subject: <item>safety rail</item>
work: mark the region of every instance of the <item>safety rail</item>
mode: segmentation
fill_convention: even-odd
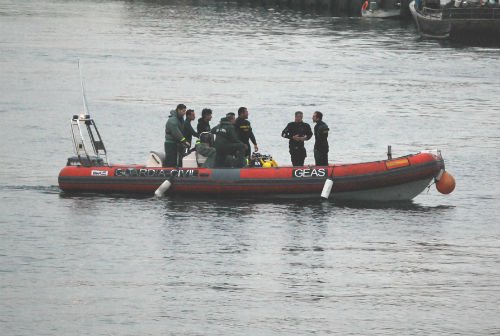
[[[442,17],[442,13],[443,13],[442,9],[436,9],[427,7],[423,7],[421,11],[421,14],[428,17],[436,18],[441,19]]]
[[[431,17],[445,19],[466,19],[485,20],[500,19],[500,8],[477,7],[465,8],[447,8],[437,9],[426,7],[422,7],[422,14],[426,16]]]
[[[92,120],[88,114],[84,114],[80,115],[74,115],[71,120],[71,129],[75,152],[76,153],[78,162],[85,166],[89,166],[96,162],[101,163],[98,165],[109,165],[108,155],[101,136],[93,119]],[[90,149],[92,150],[94,156],[91,156]],[[68,162],[73,163],[70,159]]]
[[[500,8],[475,7],[473,8],[445,8],[443,11],[443,19],[484,19],[488,20],[493,19],[500,19]]]

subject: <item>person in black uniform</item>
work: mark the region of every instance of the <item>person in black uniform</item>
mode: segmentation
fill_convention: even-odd
[[[210,132],[211,128],[209,122],[211,121],[212,117],[212,110],[208,108],[204,108],[202,111],[202,117],[198,119],[197,130],[198,134],[200,134],[204,132]]]
[[[290,122],[282,132],[282,137],[289,139],[289,150],[293,166],[303,166],[306,155],[306,151],[304,146],[304,142],[308,140],[312,137],[312,132],[309,124],[303,122],[303,114],[300,110],[295,113],[295,122]]]
[[[199,137],[199,133],[195,132],[191,124],[191,123],[195,118],[195,111],[192,109],[188,109],[185,115],[185,119],[183,129],[183,134],[187,142],[188,142],[192,145],[192,138],[193,136],[198,138]],[[186,148],[186,153],[189,152],[189,148]]]
[[[313,115],[312,119],[315,124],[314,131],[315,140],[314,149],[314,155],[316,166],[328,166],[328,155],[329,147],[327,138],[328,138],[329,127],[322,121],[323,115],[320,111],[316,111]]]
[[[252,129],[250,122],[248,120],[248,109],[245,107],[240,107],[238,110],[238,117],[235,122],[234,126],[238,135],[239,140],[244,143],[246,147],[245,156],[250,156],[250,147],[249,140],[251,140],[254,146],[254,151],[257,152],[258,150],[258,146],[254,135]]]
[[[245,164],[244,156],[245,146],[238,138],[237,133],[234,127],[235,119],[235,113],[228,113],[212,131],[215,133],[216,137],[214,145],[216,150],[215,163],[215,167],[235,167],[242,168]]]

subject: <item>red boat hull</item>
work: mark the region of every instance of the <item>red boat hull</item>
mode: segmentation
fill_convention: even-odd
[[[391,200],[409,200],[422,192],[429,183],[445,167],[441,156],[428,153],[420,153],[395,159],[363,163],[331,165],[327,167],[306,166],[302,167],[252,168],[220,168],[216,169],[190,168],[151,168],[140,165],[118,165],[99,167],[89,167],[74,165],[64,167],[59,174],[59,187],[66,192],[86,192],[153,193],[167,178],[173,183],[167,194],[175,195],[180,194],[196,196],[213,195],[220,197],[289,197],[293,198],[308,197],[319,197],[326,179],[333,174],[333,190],[331,199],[343,199],[384,201]]]

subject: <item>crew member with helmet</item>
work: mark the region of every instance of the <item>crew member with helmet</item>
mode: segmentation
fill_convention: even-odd
[[[202,168],[212,168],[215,166],[216,150],[213,146],[214,144],[213,134],[209,132],[202,132],[199,137],[199,141],[197,141],[195,145],[196,155],[197,161],[200,167],[200,163]]]
[[[165,127],[165,142],[164,146],[165,150],[165,158],[164,167],[182,167],[182,159],[184,148],[189,148],[190,144],[183,134],[184,122],[183,118],[186,113],[186,106],[183,104],[178,104],[175,110],[170,111],[170,115]]]
[[[309,124],[303,122],[303,112],[297,111],[295,114],[295,121],[288,124],[282,132],[282,137],[289,139],[289,151],[291,156],[292,166],[303,166],[306,155],[307,157],[306,151],[304,146],[304,142],[310,139],[313,134]]]
[[[314,111],[312,119],[315,124],[314,131],[315,140],[314,149],[314,155],[316,166],[328,166],[328,153],[329,149],[328,138],[329,129],[326,123],[322,121],[323,115],[320,111]]]

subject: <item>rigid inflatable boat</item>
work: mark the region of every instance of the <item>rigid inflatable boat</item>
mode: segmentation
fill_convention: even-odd
[[[389,154],[387,159],[373,162],[346,164],[332,164],[328,166],[311,166],[295,167],[291,166],[240,168],[202,168],[195,162],[181,168],[161,168],[161,156],[151,151],[148,163],[144,165],[119,165],[109,164],[106,150],[94,121],[87,115],[73,117],[71,124],[76,155],[68,159],[67,166],[60,171],[58,180],[60,188],[65,192],[88,192],[155,193],[162,185],[168,195],[209,196],[239,198],[319,198],[328,179],[332,188],[329,198],[335,200],[398,201],[411,200],[427,188],[434,180],[438,182],[445,173],[445,164],[440,152],[421,152],[392,159]],[[452,185],[448,182],[442,188],[446,194],[454,189],[454,180]],[[89,133],[87,138],[82,137],[85,130]]]

